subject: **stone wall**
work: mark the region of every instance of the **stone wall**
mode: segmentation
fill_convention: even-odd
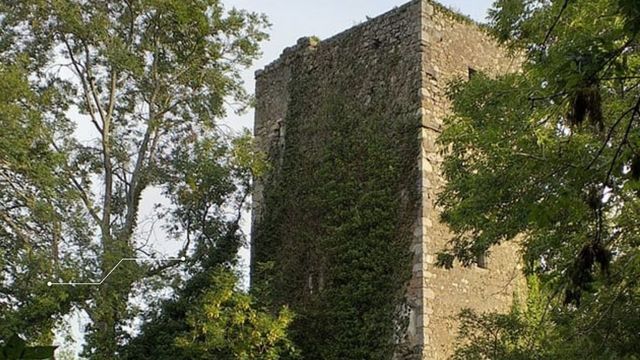
[[[415,199],[416,204],[406,204],[398,222],[413,234],[413,255],[412,276],[407,289],[409,319],[406,346],[417,350],[410,358],[445,359],[451,354],[457,330],[456,314],[463,308],[504,311],[510,306],[512,295],[521,283],[516,251],[512,246],[502,246],[493,250],[485,270],[477,267],[446,270],[434,266],[436,254],[452,236],[439,219],[440,210],[435,206],[436,195],[444,184],[439,170],[442,159],[436,141],[449,108],[445,93],[448,82],[455,78],[467,78],[470,69],[498,73],[515,70],[516,62],[507,56],[473,23],[428,0],[416,0],[323,41],[302,37],[295,46],[285,49],[280,58],[256,74],[256,101],[255,134],[258,147],[269,155],[272,171],[264,179],[256,179],[252,218],[252,284],[262,281],[256,275],[255,264],[266,261],[283,262],[285,270],[296,275],[274,285],[285,289],[291,300],[275,299],[277,303],[289,303],[296,312],[296,303],[303,302],[323,287],[323,254],[313,241],[314,225],[321,212],[305,209],[305,204],[292,204],[286,216],[302,228],[285,232],[276,247],[284,258],[278,258],[270,249],[261,233],[265,215],[272,211],[263,194],[283,176],[282,172],[313,171],[331,139],[336,136],[322,126],[327,103],[337,96],[349,107],[380,113],[390,130],[380,136],[394,136],[393,129],[401,122],[415,128],[415,136],[396,140],[414,165],[400,170],[411,185],[399,190],[398,196]],[[285,162],[294,150],[289,144],[305,140],[304,153],[295,155],[308,158],[306,169],[292,167]],[[307,254],[303,257],[291,259],[294,254]]]
[[[517,70],[517,61],[507,56],[483,30],[471,22],[465,20],[436,4],[423,1],[421,54],[423,59],[421,97],[422,120],[420,169],[423,189],[421,225],[423,259],[423,316],[424,338],[423,353],[424,359],[447,359],[452,353],[458,327],[456,316],[462,308],[470,308],[480,311],[506,311],[510,307],[513,292],[524,287],[516,248],[510,244],[494,248],[488,258],[486,268],[475,266],[468,268],[457,266],[450,270],[435,267],[436,253],[444,248],[451,236],[446,226],[439,221],[440,210],[435,206],[436,196],[444,184],[440,169],[442,159],[441,152],[436,143],[444,119],[449,113],[449,103],[445,93],[448,83],[455,79],[467,79],[472,71],[482,71],[493,75]]]
[[[398,237],[410,239],[403,247],[408,254],[419,206],[419,176],[415,165],[419,155],[418,131],[421,117],[419,97],[421,60],[420,51],[421,26],[420,17],[420,2],[414,1],[320,42],[312,38],[301,38],[295,46],[285,49],[280,58],[256,74],[256,114],[254,131],[259,149],[267,153],[273,170],[264,179],[257,179],[254,192],[252,236],[252,286],[268,281],[287,297],[275,295],[270,298],[275,304],[287,304],[306,319],[315,306],[313,299],[327,282],[327,263],[335,261],[321,241],[325,211],[303,202],[318,188],[318,184],[302,189],[290,185],[287,191],[299,193],[300,202],[288,204],[286,213],[287,229],[279,229],[283,224],[265,224],[264,217],[273,215],[275,207],[281,207],[283,199],[269,198],[266,190],[273,189],[277,183],[290,181],[294,174],[308,174],[327,165],[327,144],[336,142],[336,138],[350,138],[352,142],[366,141],[364,123],[346,130],[349,134],[332,131],[327,125],[328,110],[338,102],[342,108],[355,110],[363,119],[380,118],[375,127],[380,129],[379,138],[391,148],[387,153],[397,153],[404,164],[397,169],[404,183],[395,190],[398,198],[403,197],[400,213],[394,214]],[[254,268],[263,262],[274,262],[278,273],[286,275],[269,281]],[[409,290],[407,302],[414,312],[419,312],[420,286],[415,283]],[[417,334],[413,334],[405,347],[412,348],[420,344]],[[265,231],[278,232],[283,235],[278,240],[265,236]],[[291,164],[289,160],[294,156],[305,159],[304,163]],[[358,160],[342,164],[358,171]],[[409,258],[405,271],[410,275],[411,262]],[[363,182],[368,181],[363,171]],[[363,315],[369,310],[362,308]],[[302,149],[297,145],[304,142]]]
[[[414,1],[322,41],[312,37],[303,37],[298,40],[297,44],[284,50],[279,58],[256,73],[256,101],[254,131],[258,148],[270,155],[276,154],[274,146],[282,146],[285,138],[285,119],[290,99],[289,89],[291,81],[299,80],[292,76],[293,68],[305,67],[309,71],[313,71],[322,83],[315,84],[318,87],[325,86],[325,93],[330,91],[330,83],[345,81],[347,76],[362,75],[357,82],[349,85],[359,90],[361,96],[352,100],[367,103],[368,93],[375,87],[388,87],[389,101],[404,102],[407,109],[416,109],[419,105],[420,74],[421,58],[419,53],[421,33],[419,14],[421,10],[419,1]],[[262,205],[263,180],[257,179],[253,199],[252,224],[259,224],[263,212]],[[378,59],[391,56],[402,57],[403,66],[392,69],[381,69],[377,65]],[[386,82],[391,79],[392,85]]]

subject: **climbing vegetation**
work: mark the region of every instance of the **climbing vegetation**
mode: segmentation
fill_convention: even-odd
[[[259,297],[273,306],[288,304],[296,314],[292,327],[292,337],[306,359],[390,359],[407,327],[405,292],[411,273],[412,256],[411,252],[412,230],[417,214],[416,162],[418,145],[415,109],[410,112],[398,105],[389,104],[386,87],[378,87],[371,90],[369,101],[363,101],[347,84],[361,81],[357,66],[339,83],[332,83],[321,89],[312,84],[320,83],[318,72],[308,72],[301,64],[293,63],[293,73],[289,91],[292,96],[285,121],[284,138],[273,152],[271,171],[266,174],[265,213],[254,235],[254,246],[257,263],[252,282]],[[386,68],[393,69],[397,58],[384,60],[390,62]]]

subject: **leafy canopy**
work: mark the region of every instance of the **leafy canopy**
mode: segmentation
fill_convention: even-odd
[[[266,39],[267,20],[260,14],[223,7],[219,0],[127,0],[123,1],[35,0],[8,0],[0,3],[0,96],[0,119],[3,129],[0,136],[0,239],[3,246],[0,295],[8,306],[2,309],[0,331],[7,333],[17,331],[50,337],[55,321],[73,308],[84,311],[92,321],[87,331],[86,356],[97,359],[115,359],[118,345],[126,341],[125,324],[137,314],[129,300],[143,280],[156,279],[173,264],[139,264],[128,262],[98,288],[67,289],[62,287],[46,288],[47,281],[100,281],[121,258],[157,256],[145,237],[141,224],[167,215],[175,226],[167,231],[184,243],[179,255],[194,255],[193,263],[198,264],[207,253],[219,250],[219,257],[232,264],[237,243],[215,242],[231,227],[237,231],[237,222],[225,215],[226,207],[241,208],[248,181],[237,177],[247,172],[229,163],[229,149],[215,127],[215,120],[225,114],[226,102],[239,111],[250,103],[238,73],[259,55],[259,43]],[[173,203],[171,208],[157,208],[152,219],[139,219],[146,190],[163,189]],[[193,160],[205,161],[196,166]],[[185,234],[200,233],[194,238]]]
[[[152,313],[142,327],[140,334],[129,342],[122,350],[122,358],[127,359],[155,358],[162,359],[247,359],[262,359],[297,358],[297,351],[288,338],[288,329],[293,317],[292,313],[284,307],[275,315],[260,308],[251,296],[237,289],[237,277],[228,270],[218,266],[214,266],[195,275],[178,291],[176,297],[163,302],[158,311]]]
[[[555,343],[561,351],[551,358],[636,358],[640,352],[636,340],[640,291],[637,280],[640,270],[640,60],[640,3],[635,0],[552,1],[498,0],[491,14],[491,27],[498,39],[523,60],[521,72],[491,78],[480,74],[467,83],[455,83],[451,89],[454,115],[448,119],[440,142],[449,148],[442,168],[448,183],[439,200],[444,209],[442,216],[456,234],[448,249],[439,255],[440,265],[451,266],[456,259],[467,265],[500,242],[518,240],[521,245],[527,273],[539,275],[546,301],[543,307],[548,314],[537,326],[550,326],[557,330]]]

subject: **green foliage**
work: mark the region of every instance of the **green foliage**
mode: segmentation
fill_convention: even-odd
[[[287,329],[293,318],[291,313],[286,307],[275,317],[255,309],[251,297],[235,290],[236,278],[227,272],[219,272],[214,275],[211,288],[203,293],[194,305],[190,307],[186,314],[186,321],[190,330],[176,339],[176,345],[190,359],[278,359],[284,355],[295,356],[295,351],[291,343],[287,338]]]
[[[529,292],[525,304],[515,301],[511,312],[507,314],[484,313],[480,314],[468,310],[462,311],[458,346],[453,359],[502,359],[517,360],[560,359],[574,360],[585,359],[616,359],[639,360],[636,329],[638,325],[638,298],[618,301],[619,294],[604,294],[598,298],[605,304],[591,303],[569,312],[553,298],[551,289],[540,284],[537,277],[529,276]]]
[[[166,174],[168,186],[165,193],[174,203],[173,218],[177,221],[171,230],[177,237],[186,234],[187,241],[194,243],[192,255],[189,260],[188,272],[190,276],[182,286],[176,286],[176,291],[172,298],[157,302],[146,315],[140,333],[119,349],[119,358],[130,359],[150,358],[162,359],[276,359],[282,356],[296,357],[296,352],[287,337],[287,329],[293,315],[284,307],[275,317],[258,307],[250,296],[236,289],[237,278],[227,270],[236,264],[238,251],[243,241],[239,228],[242,208],[248,193],[246,189],[253,171],[260,166],[260,157],[254,158],[252,139],[246,134],[225,145],[223,141],[206,139],[193,143],[179,144],[173,157],[175,173]],[[230,208],[235,210],[235,214],[230,218],[226,215]]]
[[[244,133],[233,141],[233,153],[232,160],[237,169],[243,169],[249,172],[240,175],[247,179],[252,178],[248,175],[255,177],[260,177],[264,175],[268,168],[268,163],[266,158],[266,154],[260,152],[255,149],[254,139],[247,128]]]
[[[171,213],[175,222],[169,231],[178,239],[186,236],[186,242],[194,242],[193,262],[203,261],[212,264],[234,263],[242,239],[235,234],[238,230],[239,214],[231,219],[226,214],[230,207],[240,209],[244,204],[244,198],[247,192],[246,188],[239,186],[236,182],[247,182],[248,174],[241,178],[234,176],[238,167],[231,163],[232,149],[219,138],[206,138],[198,141],[178,145],[172,155],[172,171],[163,175],[166,180],[165,195],[171,199],[175,206]]]
[[[56,346],[36,346],[32,347],[28,346],[24,340],[17,335],[14,334],[4,343],[0,349],[0,360],[30,360],[53,359]]]
[[[47,288],[47,277],[56,272],[70,276],[77,276],[78,272],[73,258],[59,250],[64,239],[73,242],[85,242],[88,236],[83,229],[82,210],[76,203],[77,195],[70,189],[67,179],[59,175],[65,155],[51,152],[49,146],[53,136],[52,130],[40,110],[58,96],[54,89],[33,90],[27,80],[28,72],[21,60],[13,65],[0,64],[0,129],[0,185],[0,301],[3,305],[0,315],[0,338],[7,338],[16,332],[31,338],[50,342],[51,330],[60,314],[70,311],[73,299],[81,296],[76,289]],[[64,218],[77,218],[77,222],[65,222]]]
[[[121,357],[127,359],[153,358],[158,359],[277,359],[281,357],[296,358],[297,352],[288,338],[288,328],[293,316],[289,310],[283,307],[275,317],[257,306],[251,296],[236,289],[237,279],[230,271],[219,267],[214,267],[194,275],[177,294],[175,298],[162,303],[160,310],[152,314],[142,328],[142,333],[121,350]]]
[[[430,3],[443,14],[453,20],[458,22],[465,23],[483,28],[486,26],[482,23],[479,23],[468,16],[455,9],[454,7],[446,6],[436,1],[431,0]]]
[[[480,314],[468,309],[462,311],[460,315],[460,331],[458,335],[458,345],[452,360],[479,360],[483,359],[502,360],[525,360],[563,358],[555,356],[549,342],[551,337],[548,330],[549,323],[546,319],[544,309],[546,304],[538,279],[531,275],[528,279],[528,290],[526,302],[522,303],[515,299],[510,313],[506,314],[486,313]]]
[[[266,39],[267,20],[262,15],[235,9],[226,10],[218,0],[52,1],[9,1],[0,3],[0,56],[1,60],[0,149],[0,239],[2,246],[1,293],[10,305],[0,313],[1,332],[18,330],[45,336],[56,320],[74,306],[87,312],[92,321],[88,331],[86,355],[96,359],[113,359],[118,343],[125,341],[124,323],[136,315],[127,305],[135,285],[168,269],[164,266],[128,262],[98,288],[66,289],[59,287],[46,288],[46,281],[95,281],[103,278],[120,259],[152,252],[142,239],[138,225],[146,219],[138,219],[145,189],[160,188],[166,190],[177,209],[156,209],[155,215],[169,214],[176,226],[172,231],[186,242],[181,254],[194,253],[196,264],[207,250],[221,249],[219,257],[227,259],[239,242],[228,244],[211,243],[217,232],[227,234],[227,227],[237,230],[237,221],[225,222],[224,206],[241,207],[248,181],[240,166],[224,163],[220,138],[215,135],[215,120],[224,114],[225,99],[246,106],[251,100],[243,90],[239,72],[259,55],[259,43]]]
[[[450,149],[445,155],[443,170],[448,183],[439,200],[444,209],[442,217],[456,234],[448,250],[439,255],[440,265],[451,266],[456,259],[466,265],[496,244],[518,238],[522,247],[527,274],[538,274],[546,298],[547,325],[553,329],[551,358],[571,358],[636,359],[640,351],[629,339],[637,337],[638,273],[640,206],[640,82],[639,22],[637,2],[617,0],[578,1],[542,1],[500,0],[492,13],[492,28],[497,38],[523,58],[522,72],[495,77],[478,75],[466,83],[454,83],[450,93],[455,114],[448,119],[440,143]],[[504,328],[494,321],[494,328]]]
[[[415,159],[418,151],[414,113],[408,114],[400,105],[388,104],[387,89],[372,88],[370,104],[363,104],[354,90],[345,85],[362,81],[363,74],[350,68],[346,78],[319,90],[315,84],[321,83],[316,72],[308,72],[306,66],[294,63],[289,92],[292,96],[285,121],[286,135],[283,148],[273,151],[271,171],[267,172],[264,199],[265,213],[254,233],[253,246],[256,261],[251,284],[259,299],[273,306],[289,305],[296,314],[292,327],[292,337],[305,359],[389,359],[397,349],[397,340],[405,334],[405,291],[411,272],[411,227],[416,216],[417,200]],[[397,59],[387,59],[389,70]]]

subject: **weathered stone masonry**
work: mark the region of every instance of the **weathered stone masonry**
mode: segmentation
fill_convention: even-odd
[[[446,359],[452,352],[457,329],[456,314],[463,308],[504,311],[510,306],[512,295],[521,284],[516,251],[511,246],[500,246],[492,252],[486,269],[477,267],[446,270],[434,266],[436,255],[452,236],[439,219],[439,210],[435,205],[436,196],[443,184],[440,168],[442,159],[436,140],[449,107],[445,92],[448,82],[455,78],[466,78],[471,68],[496,74],[515,70],[516,64],[477,25],[429,0],[415,0],[326,40],[303,38],[294,46],[285,50],[279,59],[256,74],[256,104],[255,133],[258,147],[270,155],[273,171],[277,173],[287,138],[288,107],[292,96],[290,84],[299,77],[302,69],[314,75],[313,98],[308,99],[305,121],[313,121],[319,114],[317,103],[340,88],[351,102],[367,106],[373,91],[385,93],[384,115],[390,119],[414,119],[416,132],[415,150],[415,169],[405,174],[415,178],[414,185],[420,198],[411,231],[414,235],[412,250],[414,254],[413,274],[407,290],[407,301],[411,309],[407,340],[418,349],[417,359]],[[253,238],[260,230],[261,220],[269,208],[264,208],[263,189],[270,187],[269,178],[256,181],[253,208]],[[322,134],[308,133],[308,145],[311,155],[323,146]],[[258,252],[261,244],[256,241],[251,249]],[[262,258],[254,253],[252,259],[254,263]],[[391,57],[394,67],[387,68]],[[300,271],[304,272],[306,267],[303,261]]]

